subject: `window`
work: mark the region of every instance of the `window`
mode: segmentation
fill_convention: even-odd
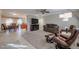
[[[7,19],[6,21],[6,25],[9,25],[14,22],[13,21],[12,19]]]
[[[18,19],[17,24],[22,24],[23,20],[22,22],[22,19]]]

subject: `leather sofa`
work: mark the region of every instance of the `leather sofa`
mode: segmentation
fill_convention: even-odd
[[[58,33],[59,31],[59,26],[56,24],[47,24],[43,26],[43,30],[47,32],[54,33]]]

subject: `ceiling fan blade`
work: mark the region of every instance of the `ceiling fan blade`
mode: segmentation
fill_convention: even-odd
[[[47,11],[47,9],[42,9],[40,11],[42,14],[49,13],[51,12]]]
[[[46,13],[51,13],[48,11],[46,11]]]

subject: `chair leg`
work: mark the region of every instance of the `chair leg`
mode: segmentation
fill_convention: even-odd
[[[61,45],[57,44],[55,46],[56,49],[72,49],[69,47],[62,47]]]
[[[55,45],[55,48],[58,49],[63,49],[61,46]]]
[[[56,47],[54,48],[59,49],[57,45],[54,46]]]

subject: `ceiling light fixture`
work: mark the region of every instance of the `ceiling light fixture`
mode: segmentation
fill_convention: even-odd
[[[61,14],[60,13],[59,18],[60,18],[64,19],[61,21],[69,21],[69,17],[70,19],[72,16],[72,12],[67,13]]]
[[[70,12],[68,13],[61,14],[60,13],[59,18],[71,18],[72,17],[72,13]]]

